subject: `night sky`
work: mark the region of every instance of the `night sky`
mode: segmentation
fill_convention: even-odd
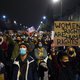
[[[27,25],[28,26],[38,26],[40,23],[40,21],[43,15],[44,16],[45,15],[47,8],[47,4],[48,4],[47,0],[0,0],[0,13],[2,14],[6,14],[10,17],[12,17],[12,18],[17,20],[19,22]]]
[[[56,5],[52,6],[50,5],[53,5],[49,2],[52,0],[0,0],[0,14],[5,14],[11,18],[15,19],[20,23],[26,24],[26,25],[30,27],[30,26],[34,26],[37,27],[40,23],[42,16],[46,15],[46,13],[49,14],[50,12],[49,11],[53,9],[50,9]],[[63,4],[64,2],[63,6],[64,10],[63,8],[63,12],[68,10],[72,8],[73,10],[76,5],[80,6],[80,0],[63,0]],[[57,9],[58,7],[57,11],[61,10],[60,9],[58,5]]]

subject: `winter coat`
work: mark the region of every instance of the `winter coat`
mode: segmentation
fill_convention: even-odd
[[[28,63],[26,64],[27,66],[25,77],[25,80],[38,80],[37,71],[37,67],[35,62],[33,58],[29,56],[26,61]],[[19,80],[19,72],[20,68],[19,59],[18,57],[14,62],[13,67],[13,73],[12,80]]]
[[[62,67],[60,72],[59,75],[59,79],[57,80],[76,80],[76,77],[73,73],[71,67]]]
[[[58,80],[59,75],[60,67],[57,60],[57,56],[53,56],[49,55],[47,62],[48,69],[48,73],[49,77],[48,75],[49,79],[50,80]]]

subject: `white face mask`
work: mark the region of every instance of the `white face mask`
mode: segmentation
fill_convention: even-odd
[[[42,44],[39,44],[39,47],[42,47]]]
[[[19,51],[20,55],[25,55],[27,51],[27,49],[25,48],[20,48],[20,53]]]

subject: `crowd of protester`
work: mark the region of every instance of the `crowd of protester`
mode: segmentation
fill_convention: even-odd
[[[55,46],[54,40],[51,40],[50,35],[44,34],[40,35],[32,34],[34,35],[22,34],[14,33],[11,35],[7,33],[3,34],[0,34],[0,80],[80,80],[80,46]]]

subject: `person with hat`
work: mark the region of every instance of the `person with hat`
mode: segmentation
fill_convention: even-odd
[[[28,48],[29,48],[27,44],[23,43],[22,42],[19,46],[19,55],[15,60],[13,64],[13,71],[12,80],[38,80],[37,71],[37,67],[35,61],[29,54]]]

